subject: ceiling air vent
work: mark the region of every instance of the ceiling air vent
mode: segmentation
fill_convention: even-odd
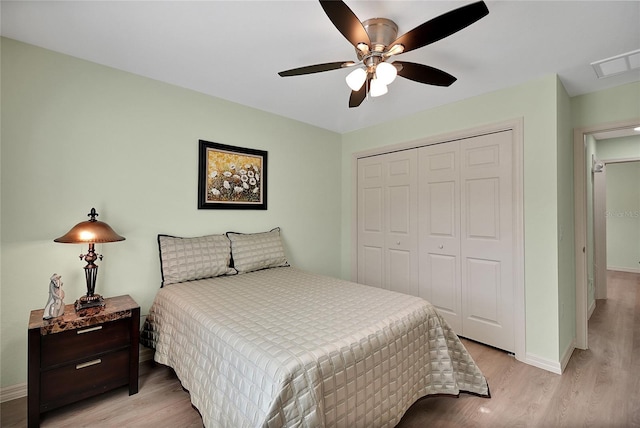
[[[634,51],[622,54],[609,58],[591,63],[591,65],[594,69],[599,79],[600,78],[604,78],[624,73],[636,69],[640,69],[640,49]]]

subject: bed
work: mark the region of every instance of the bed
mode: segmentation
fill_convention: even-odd
[[[415,400],[428,395],[470,393],[489,398],[487,381],[457,336],[432,306],[423,299],[303,271],[289,266],[284,257],[279,228],[259,234],[229,234],[197,238],[159,237],[163,282],[146,319],[141,337],[142,343],[155,349],[154,361],[173,368],[207,427],[394,427]],[[210,240],[208,245],[197,240]]]

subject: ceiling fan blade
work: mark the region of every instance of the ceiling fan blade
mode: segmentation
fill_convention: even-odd
[[[358,107],[365,99],[369,89],[370,85],[371,76],[369,75],[364,83],[361,88],[357,91],[352,91],[349,100],[349,108]]]
[[[435,42],[455,33],[463,29],[487,15],[489,12],[487,6],[482,0],[459,8],[443,14],[422,24],[401,36],[388,46],[400,44],[404,46],[403,52],[414,50]]]
[[[343,61],[341,62],[336,62],[319,64],[301,67],[284,71],[277,73],[282,77],[295,76],[300,75],[311,74],[321,72],[328,71],[351,66],[355,64],[353,61]]]
[[[353,46],[357,48],[358,44],[364,43],[368,46],[371,44],[369,36],[361,22],[349,7],[343,1],[337,0],[320,0],[320,3],[325,12],[334,25]]]
[[[426,65],[409,62],[396,61],[393,63],[398,69],[398,75],[405,78],[421,83],[439,86],[449,86],[455,82],[457,78],[441,70]]]

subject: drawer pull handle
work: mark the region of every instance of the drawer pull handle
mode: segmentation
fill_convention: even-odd
[[[101,359],[98,359],[94,360],[83,363],[76,365],[76,370],[80,369],[95,365],[99,364],[102,362]]]
[[[77,334],[81,334],[90,332],[95,331],[102,329],[103,326],[97,326],[95,327],[82,330],[77,330]]]

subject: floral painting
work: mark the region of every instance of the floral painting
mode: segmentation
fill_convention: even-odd
[[[200,140],[198,200],[198,208],[229,209],[266,209],[266,178],[267,152],[258,150],[231,146]]]

